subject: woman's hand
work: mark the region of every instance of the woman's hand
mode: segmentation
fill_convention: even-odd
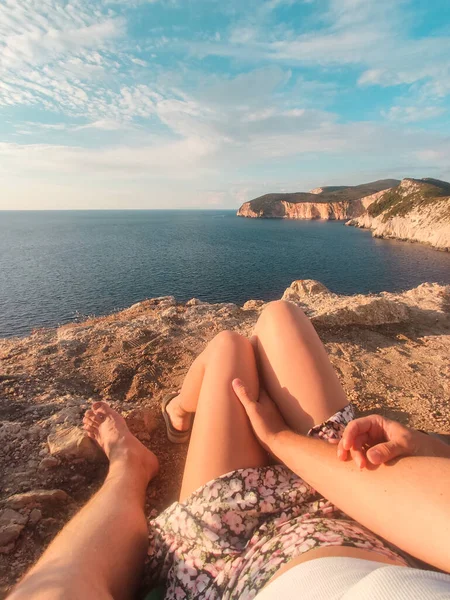
[[[283,418],[276,405],[262,388],[258,399],[253,398],[243,383],[240,379],[234,379],[232,383],[233,390],[243,406],[246,412],[256,436],[264,447],[269,450],[277,434],[283,431],[288,431],[289,428]]]
[[[337,454],[340,460],[347,460],[349,453],[357,465],[361,468],[368,466],[368,464],[379,465],[401,456],[410,456],[418,453],[417,432],[398,423],[385,418],[380,415],[373,414],[369,416],[353,420],[348,424],[338,445]]]

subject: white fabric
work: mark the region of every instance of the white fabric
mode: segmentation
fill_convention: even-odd
[[[450,600],[450,575],[406,567],[388,565],[379,562],[347,557],[325,557],[311,560],[293,567],[272,582],[257,595],[255,600],[415,600]]]

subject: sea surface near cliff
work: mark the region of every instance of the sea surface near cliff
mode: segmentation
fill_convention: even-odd
[[[238,219],[233,211],[51,211],[47,212],[0,212],[0,337],[25,334],[38,327],[53,326],[73,320],[78,315],[102,315],[149,297],[173,295],[181,301],[196,297],[204,301],[241,303],[250,298],[277,299],[292,280],[300,278],[318,279],[334,292],[347,294],[408,289],[426,281],[450,283],[450,256],[416,244],[375,239],[367,232],[347,227],[337,222]]]

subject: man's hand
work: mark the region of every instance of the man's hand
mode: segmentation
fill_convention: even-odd
[[[290,430],[283,418],[276,405],[262,388],[258,399],[251,397],[248,391],[240,379],[234,379],[232,383],[233,389],[236,395],[242,404],[246,412],[256,436],[264,447],[269,450],[277,434],[283,431]]]
[[[418,453],[416,432],[396,422],[375,414],[354,420],[348,424],[338,445],[337,454],[340,460],[347,460],[349,453],[357,465],[361,468],[365,468],[368,464],[379,465],[398,457],[414,455]]]

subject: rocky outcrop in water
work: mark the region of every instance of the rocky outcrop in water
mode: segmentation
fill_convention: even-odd
[[[375,201],[370,203],[366,211],[358,217],[351,219],[346,225],[359,227],[371,230],[374,237],[396,239],[424,243],[441,250],[450,250],[450,183],[432,179],[424,179],[418,180],[407,178],[394,188],[388,191],[380,193]]]
[[[258,317],[267,303],[261,300],[250,300],[242,306],[229,303],[210,304],[194,299],[184,304],[169,296],[142,301],[120,312],[52,329],[42,329],[25,338],[0,339],[0,580],[0,599],[37,557],[68,520],[97,489],[105,476],[107,465],[101,453],[80,428],[83,413],[94,400],[104,399],[123,413],[131,430],[159,456],[161,469],[157,479],[150,485],[147,496],[147,513],[160,510],[177,498],[187,448],[168,443],[160,408],[161,401],[167,392],[178,389],[192,361],[218,332],[228,328],[249,337]],[[450,287],[427,283],[406,292],[348,296],[334,294],[318,281],[297,280],[284,292],[283,299],[300,305],[313,321],[350,400],[363,412],[379,412],[422,429],[450,432],[450,407],[448,403],[450,336]]]
[[[378,193],[397,185],[400,181],[389,179],[356,186],[333,186],[316,188],[307,193],[267,194],[245,203],[239,208],[237,215],[242,217],[259,218],[314,219],[337,220],[343,220],[361,215],[370,203],[376,199]]]

